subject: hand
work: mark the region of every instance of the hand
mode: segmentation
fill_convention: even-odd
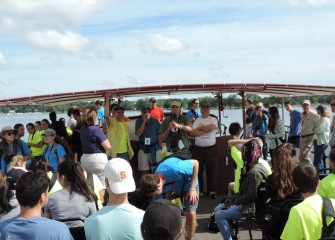
[[[189,191],[186,196],[186,199],[189,199],[189,201],[191,204],[195,204],[199,199],[199,196],[198,196],[196,191],[192,190],[193,191]]]
[[[108,92],[105,94],[105,96],[107,99],[111,99],[112,97],[112,93]]]

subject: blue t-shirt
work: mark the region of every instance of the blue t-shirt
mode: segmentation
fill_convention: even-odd
[[[71,235],[67,226],[63,223],[53,220],[42,217],[34,217],[29,219],[18,216],[3,222],[0,222],[0,239],[12,239],[33,240],[37,239],[60,240],[71,240],[73,239]]]
[[[195,119],[203,117],[202,116],[200,109],[199,107],[197,110],[198,111],[195,111],[192,109],[189,110],[186,115],[190,118],[192,119],[193,118],[197,118]]]
[[[300,136],[301,124],[301,113],[299,111],[295,110],[293,110],[290,114],[290,130],[289,137],[294,136]]]
[[[98,116],[97,116],[99,121],[100,119],[102,122],[101,128],[102,127],[103,127],[105,122],[104,113],[104,108],[102,107],[103,108],[99,108],[97,111]]]
[[[157,166],[156,171],[155,169],[155,174],[161,173],[163,176],[166,182],[164,183],[166,184],[170,182],[174,182],[175,183],[164,186],[163,191],[164,192],[169,192],[173,191],[180,192],[182,191],[183,184],[184,186],[184,192],[187,192],[189,190],[191,177],[193,173],[193,168],[191,160],[181,160],[177,158],[172,157],[165,160]],[[196,181],[196,187],[198,184],[198,178]]]
[[[266,122],[268,121],[268,117],[267,115],[263,113],[263,119],[259,119],[261,118],[257,115],[254,115],[253,124],[253,135],[255,136],[259,136],[263,137],[266,134],[267,130]]]
[[[153,146],[158,145],[158,137],[160,128],[160,124],[157,119],[151,118],[149,124],[146,124],[142,134],[139,138],[139,144],[140,148],[144,151],[145,145],[145,138],[150,138],[150,145]],[[141,119],[137,119],[135,125],[135,132],[140,128],[143,122],[143,121],[142,117]]]
[[[18,148],[17,154],[15,155],[21,155],[26,156],[30,154],[30,151],[26,143],[22,140],[19,141],[21,141],[21,145]],[[5,156],[6,155],[2,154],[1,159],[1,171],[4,171],[2,172],[7,173],[8,169],[10,165],[10,161],[7,165],[5,161]],[[8,152],[13,154],[13,143],[9,144],[9,149],[11,150]],[[7,156],[10,156],[12,154],[7,154]]]
[[[67,154],[63,146],[54,142],[55,143],[50,146],[47,146],[45,149],[43,154],[46,159],[47,159],[54,170],[55,171],[57,172],[58,170],[59,159],[62,157],[67,155]]]
[[[105,153],[106,152],[102,145],[100,144],[103,142],[107,139],[102,130],[97,126],[90,126],[88,127],[82,126],[80,130],[80,137],[82,148],[82,152],[85,154],[101,153]]]

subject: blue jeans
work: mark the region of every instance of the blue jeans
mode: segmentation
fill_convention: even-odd
[[[232,240],[232,229],[229,221],[227,220],[234,219],[238,219],[242,217],[242,214],[241,209],[242,205],[234,205],[227,209],[225,209],[225,205],[224,204],[220,204],[214,209],[215,215],[215,219],[218,227],[224,240]]]
[[[327,147],[327,145],[325,144],[317,145],[317,140],[315,139],[313,140],[314,148],[314,159],[313,164],[316,168],[318,172],[323,168],[325,167],[324,164],[325,151]]]

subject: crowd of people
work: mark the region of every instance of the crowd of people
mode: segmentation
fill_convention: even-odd
[[[178,239],[183,236],[187,239],[193,239],[196,231],[196,214],[200,196],[207,196],[212,199],[217,199],[218,170],[218,151],[216,141],[218,129],[218,120],[210,114],[210,104],[192,99],[192,107],[184,116],[181,101],[173,100],[170,105],[171,112],[167,117],[157,103],[157,98],[150,98],[148,105],[141,108],[141,116],[136,120],[134,129],[130,129],[130,119],[125,116],[125,109],[118,104],[109,104],[113,95],[106,93],[105,102],[98,100],[93,108],[70,108],[68,112],[69,120],[57,119],[56,111],[52,111],[47,119],[25,125],[29,134],[27,142],[21,139],[24,134],[24,125],[7,126],[1,130],[0,213],[0,237],[19,239],[47,238],[52,239],[73,239],[69,230],[83,227],[87,239]],[[245,118],[246,125],[245,136],[241,139],[242,128],[239,123],[232,123],[228,129],[233,139],[228,141],[229,150],[236,164],[235,179],[229,186],[228,197],[214,209],[216,222],[224,239],[233,239],[231,220],[256,215],[255,203],[261,186],[265,187],[265,198],[270,201],[281,201],[292,198],[305,198],[303,202],[294,207],[282,232],[282,239],[290,239],[291,233],[299,239],[314,239],[321,236],[321,220],[322,196],[334,199],[335,175],[335,116],[330,122],[330,115],[325,106],[320,105],[312,112],[309,99],[302,102],[303,113],[298,112],[289,101],[284,104],[290,115],[290,131],[286,144],[284,123],[276,106],[270,106],[267,111],[261,102],[254,107],[252,99],[247,99]],[[137,191],[130,162],[134,155],[130,139],[131,130],[138,136],[138,169],[141,173],[140,187]],[[328,147],[332,149],[329,156],[332,173],[321,181],[319,187],[318,174],[325,166],[326,151]],[[316,217],[313,228],[305,229],[305,225],[311,226],[308,213]],[[181,212],[186,216],[185,227],[182,226]],[[332,112],[335,112],[335,97],[331,103]],[[202,176],[206,168],[206,185]],[[313,148],[314,160],[309,158]],[[300,230],[294,232],[293,225]],[[42,231],[51,227],[53,231]]]

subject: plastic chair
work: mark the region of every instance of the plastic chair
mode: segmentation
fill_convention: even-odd
[[[253,240],[251,226],[251,222],[256,220],[257,214],[259,214],[266,202],[265,193],[265,184],[262,184],[258,187],[257,192],[257,196],[255,200],[255,205],[256,211],[254,215],[246,218],[247,226],[250,240]],[[237,240],[238,228],[238,221],[237,221],[233,224],[232,222],[232,224],[234,227],[235,233],[234,235]]]
[[[86,234],[85,236],[84,226],[79,226],[81,227],[69,227],[70,234],[71,234],[74,240],[86,240]],[[78,218],[69,218],[71,219],[66,219],[58,220],[56,221],[64,222],[81,221],[84,223],[84,219]]]

